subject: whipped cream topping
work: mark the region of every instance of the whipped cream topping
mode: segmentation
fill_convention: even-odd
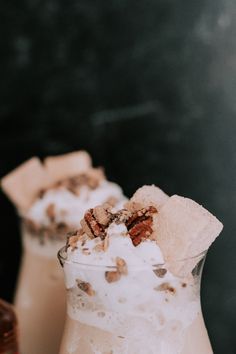
[[[63,186],[55,189],[50,189],[46,191],[42,198],[36,200],[29,210],[24,215],[25,218],[29,219],[42,226],[48,227],[51,223],[50,216],[46,213],[47,209],[50,205],[54,205],[54,222],[58,224],[63,222],[72,228],[76,228],[80,226],[80,222],[86,210],[92,207],[105,202],[110,198],[115,198],[121,204],[117,204],[117,208],[126,201],[121,188],[116,184],[103,179],[97,188],[92,189],[85,185],[81,186],[79,195],[75,195]]]
[[[81,238],[76,245],[76,250],[69,247],[67,251],[67,259],[71,262],[77,262],[81,264],[84,264],[100,266],[116,266],[116,257],[122,257],[125,261],[128,267],[142,268],[147,267],[149,270],[153,264],[162,264],[164,261],[160,250],[155,241],[147,240],[143,242],[137,247],[134,246],[131,239],[127,235],[127,229],[124,224],[117,225],[113,222],[109,227],[107,231],[108,243],[108,248],[104,251],[100,251],[98,246],[104,242],[98,238],[88,239],[84,242]]]

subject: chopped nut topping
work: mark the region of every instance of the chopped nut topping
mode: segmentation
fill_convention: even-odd
[[[93,209],[93,214],[98,223],[105,227],[106,227],[109,225],[113,218],[111,213],[109,211],[110,207],[109,205],[105,205],[103,206],[98,206]]]
[[[163,278],[167,272],[168,271],[164,268],[161,268],[157,269],[153,270],[153,271],[159,278]]]
[[[103,240],[106,236],[106,229],[110,224],[115,216],[110,212],[110,206],[106,204],[105,205],[96,207],[87,211],[84,216],[84,219],[81,220],[81,225],[84,232],[91,238],[99,237]]]
[[[106,279],[108,283],[116,282],[116,281],[120,280],[121,276],[121,274],[117,271],[106,271],[105,274],[105,279]]]
[[[77,247],[78,236],[72,236],[69,238],[69,243],[68,241],[70,248],[71,246],[72,250],[76,249]]]
[[[170,292],[173,296],[176,292],[176,289],[173,287],[168,283],[162,283],[162,284],[156,287],[155,290],[160,291]]]
[[[81,290],[86,293],[86,294],[90,296],[94,296],[95,294],[95,292],[90,284],[90,283],[82,281],[83,280],[77,279],[76,278],[77,285],[79,288]]]
[[[52,203],[51,204],[50,203],[46,209],[46,214],[52,223],[55,219],[55,205],[56,204]]]
[[[33,220],[29,219],[23,219],[23,226],[27,232],[29,232],[32,236],[36,236],[40,238],[42,242],[46,239],[53,239],[51,240],[58,239],[62,239],[64,240],[66,234],[71,230],[67,224],[65,223],[59,222],[61,223],[52,222],[47,226],[36,224]]]
[[[124,259],[120,258],[121,257],[116,257],[116,266],[117,270],[115,271],[106,271],[105,274],[105,279],[106,279],[108,283],[114,282],[119,281],[122,275],[127,275],[128,273],[127,265]]]
[[[89,227],[90,232],[89,232],[88,236],[92,238],[97,237],[101,237],[99,238],[104,239],[106,235],[105,232],[104,227],[100,224],[98,222],[95,217],[93,213],[93,209],[90,209],[85,213],[84,218],[81,223],[82,228],[84,229],[85,223],[84,225],[84,221],[87,225],[86,231],[85,229],[84,231],[86,232]]]
[[[34,222],[33,220],[29,219],[24,219],[24,225],[25,227],[30,233],[35,234],[41,231],[39,230],[41,229],[39,225]]]
[[[90,255],[91,253],[89,250],[89,248],[83,248],[82,251],[83,254],[86,255]]]
[[[80,238],[82,242],[83,243],[83,240],[85,241],[84,236],[81,229],[80,229],[73,232],[68,233],[67,235],[67,239],[66,248],[71,247],[73,252],[74,249],[77,249],[77,243]]]
[[[143,239],[147,239],[152,234],[153,214],[157,213],[157,209],[155,207],[151,206],[147,208],[143,208],[139,210],[134,212],[130,218],[125,222],[126,227],[134,245],[135,246],[139,245],[142,241]]]
[[[124,259],[120,258],[121,257],[116,257],[116,262],[117,270],[120,274],[125,275],[129,274],[128,273],[127,265]]]
[[[96,244],[93,248],[94,251],[99,252],[104,252],[108,249],[109,245],[109,236],[107,235],[104,240],[103,240]]]
[[[106,251],[108,249],[109,245],[109,236],[107,235],[104,240],[103,243],[103,250]]]
[[[115,222],[118,224],[126,223],[128,219],[129,220],[132,216],[132,212],[131,212],[126,209],[123,209],[119,211],[115,214]]]
[[[104,251],[104,247],[103,243],[98,243],[100,244],[96,244],[93,248],[94,251],[97,252],[103,252]]]

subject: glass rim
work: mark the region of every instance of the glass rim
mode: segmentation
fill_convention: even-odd
[[[151,269],[153,270],[163,268],[165,267],[168,268],[168,265],[173,264],[184,263],[188,261],[198,260],[197,261],[197,263],[201,260],[205,258],[208,251],[208,249],[207,249],[194,256],[168,261],[161,263],[150,264],[136,265],[129,265],[129,269],[134,270]],[[62,267],[66,264],[73,265],[83,268],[90,269],[98,269],[103,270],[101,269],[117,270],[117,269],[116,265],[102,265],[98,264],[84,263],[72,260],[68,260],[67,255],[67,248],[69,248],[65,245],[58,251],[57,256],[58,259]]]

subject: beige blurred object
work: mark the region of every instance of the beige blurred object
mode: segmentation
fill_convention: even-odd
[[[21,212],[28,209],[34,201],[40,191],[41,190],[49,185],[50,181],[48,176],[40,160],[36,157],[32,157],[1,179],[1,186],[3,190],[9,198],[16,206]]]
[[[22,164],[1,179],[1,187],[10,200],[15,204],[19,212],[24,212],[28,210],[42,190],[46,189],[60,180],[77,175],[86,171],[92,167],[92,163],[90,155],[85,151],[79,151],[53,157],[47,157],[44,161],[44,165],[38,157],[33,157]]]
[[[163,254],[165,261],[170,263],[170,268],[172,261],[188,259],[183,268],[182,263],[175,262],[171,270],[174,273],[181,276],[191,272],[199,258],[191,260],[190,258],[198,255],[209,248],[212,243],[220,233],[223,227],[222,223],[208,211],[197,203],[190,199],[174,195],[166,202],[157,215],[153,227],[158,245],[159,245]]]
[[[144,185],[144,186],[140,188],[135,192],[130,201],[136,203],[140,203],[144,207],[148,207],[151,205],[155,206],[158,210],[162,205],[166,203],[169,198],[169,196],[165,193],[158,187],[154,185]]]
[[[44,161],[44,163],[46,170],[53,181],[56,182],[63,179],[77,175],[86,171],[92,166],[91,156],[85,151],[81,150],[82,151],[78,151],[62,155],[56,156],[47,157]]]

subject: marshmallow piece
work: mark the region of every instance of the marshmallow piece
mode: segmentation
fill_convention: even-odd
[[[160,247],[166,262],[170,262],[172,264],[171,271],[176,274],[182,275],[192,271],[192,270],[199,261],[201,257],[197,257],[191,260],[184,262],[172,262],[176,260],[182,260],[197,256],[208,248],[220,233],[223,227],[222,223],[208,211],[197,203],[190,199],[175,195],[170,198],[160,210],[155,220],[154,229],[157,242]]]
[[[161,189],[154,185],[144,185],[144,186],[140,188],[135,192],[130,201],[139,204],[139,203],[143,205],[145,207],[149,207],[150,205],[155,206],[159,211],[159,209],[162,205],[166,203],[169,198],[169,196],[161,190]]]
[[[84,172],[90,168],[92,164],[91,158],[89,154],[85,151],[80,150],[82,151],[78,151],[62,155],[48,157],[44,160],[44,164],[47,171],[49,175],[54,183],[69,177],[72,177],[76,175]]]
[[[28,209],[34,201],[38,193],[49,184],[49,178],[41,162],[37,157],[33,157],[22,164],[7,175],[1,179],[1,186],[4,192],[20,211],[23,211]]]

